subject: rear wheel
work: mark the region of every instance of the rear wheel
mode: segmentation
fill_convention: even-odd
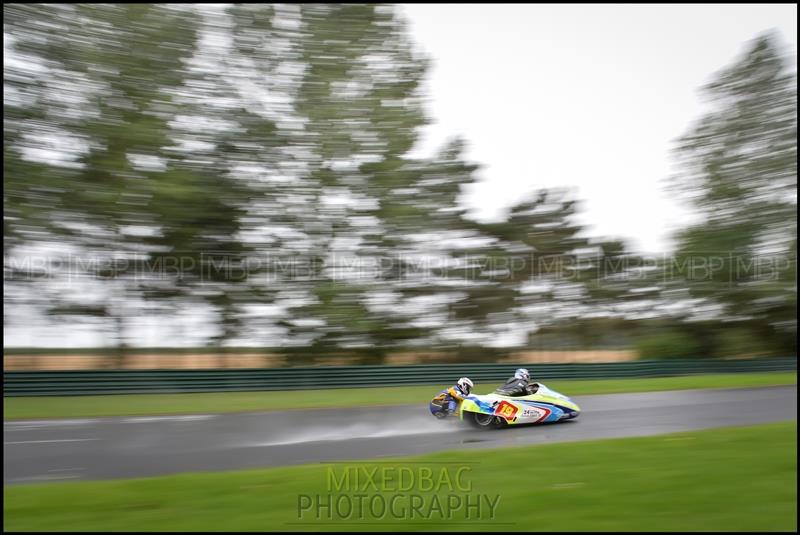
[[[498,428],[503,426],[505,422],[502,418],[489,414],[469,412],[468,420],[473,426],[486,429],[491,428]]]

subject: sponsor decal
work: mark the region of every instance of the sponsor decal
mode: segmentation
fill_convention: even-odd
[[[543,421],[550,415],[552,411],[546,408],[536,406],[538,407],[526,407],[523,411],[522,416],[528,418],[532,418],[536,422]]]

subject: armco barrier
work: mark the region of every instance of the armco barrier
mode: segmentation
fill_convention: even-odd
[[[378,366],[307,367],[273,369],[165,370],[132,371],[126,370],[94,371],[62,371],[4,372],[4,396],[35,396],[246,391],[290,390],[425,384],[438,385],[451,383],[460,376],[469,376],[474,382],[498,382],[509,378],[517,366],[529,368],[534,379],[584,379],[650,377],[721,373],[780,371],[797,371],[797,357],[745,360],[728,360],[692,359],[584,364],[547,364],[525,365],[503,364],[462,364]]]

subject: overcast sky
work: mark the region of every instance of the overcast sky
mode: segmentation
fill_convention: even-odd
[[[581,222],[592,225],[591,234],[622,237],[637,251],[656,253],[669,249],[669,233],[687,221],[688,211],[673,201],[665,188],[665,179],[674,171],[671,142],[684,133],[705,108],[698,88],[741,54],[746,43],[764,31],[776,30],[796,66],[797,5],[615,5],[399,4],[410,23],[411,36],[434,63],[428,74],[429,111],[434,124],[428,127],[419,153],[428,153],[450,136],[460,134],[470,143],[469,157],[482,165],[481,184],[465,197],[475,216],[485,220],[503,217],[503,210],[538,187],[569,186],[584,201]]]

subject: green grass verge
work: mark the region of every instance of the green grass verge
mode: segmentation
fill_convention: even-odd
[[[113,481],[5,486],[4,517],[6,530],[166,531],[373,530],[540,531],[797,531],[797,431],[796,422],[689,432],[659,436],[485,450],[447,452],[373,462],[316,465]],[[324,504],[330,496],[333,505],[327,509],[308,504]],[[365,505],[364,523],[359,523],[360,502]],[[466,510],[466,503],[483,505]],[[344,484],[344,473],[350,473],[350,480]],[[372,480],[362,477],[375,471]]]
[[[246,411],[283,410],[294,408],[345,407],[413,403],[426,403],[437,391],[451,385],[428,385],[379,388],[357,388],[285,392],[239,392],[217,393],[113,395],[54,397],[4,397],[4,419],[95,417],[123,415],[240,412]],[[611,393],[706,388],[749,387],[790,384],[796,384],[796,372],[772,372],[766,373],[726,374],[638,379],[586,380],[561,380],[547,381],[546,385],[570,396]],[[499,384],[477,384],[475,391],[479,393],[492,391]]]

